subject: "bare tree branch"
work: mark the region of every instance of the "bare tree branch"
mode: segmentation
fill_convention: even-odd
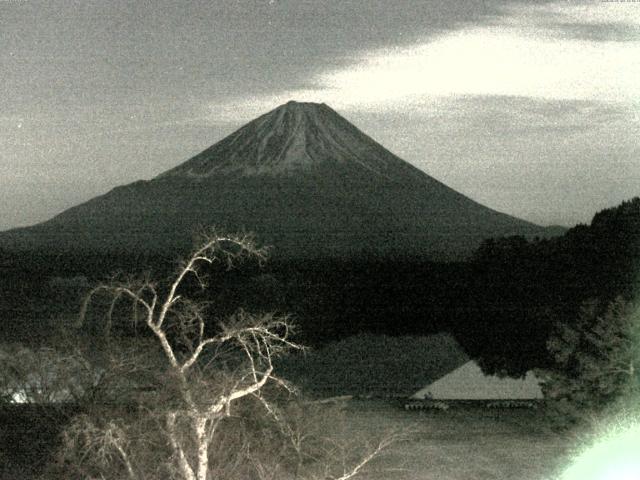
[[[85,321],[90,304],[98,295],[107,294],[111,300],[107,303],[105,333],[110,335],[119,302],[130,301],[133,309],[132,321],[136,327],[140,311],[157,349],[165,368],[154,373],[162,387],[155,402],[140,403],[144,417],[136,417],[164,440],[164,452],[169,476],[187,480],[212,480],[212,458],[223,453],[229,457],[229,471],[280,480],[292,466],[297,479],[304,462],[319,460],[323,452],[317,448],[312,454],[305,451],[310,440],[323,443],[327,459],[341,449],[346,454],[346,448],[336,446],[316,432],[312,434],[304,430],[304,422],[295,425],[287,420],[287,408],[281,409],[268,399],[267,383],[292,393],[294,388],[274,374],[274,360],[285,352],[303,348],[292,339],[294,332],[290,318],[272,313],[256,315],[240,310],[225,320],[217,322],[213,331],[209,329],[209,305],[186,298],[185,280],[190,277],[203,289],[207,284],[207,266],[217,264],[230,268],[241,258],[254,258],[261,262],[266,258],[266,250],[257,247],[250,235],[219,235],[211,230],[180,266],[172,279],[158,287],[148,276],[118,280],[96,286],[86,297],[80,311],[79,326]],[[118,423],[103,423],[101,428],[89,423],[79,424],[75,436],[84,439],[81,463],[90,461],[90,452],[98,452],[98,460],[110,461],[116,457],[130,480],[137,474],[135,462],[138,458],[130,452],[144,444]],[[281,445],[271,451],[275,458],[263,458],[253,455],[252,439],[244,436],[234,452],[220,452],[220,443],[229,432],[223,425],[235,422],[248,405],[253,405],[254,398],[275,422],[283,439]],[[348,480],[355,476],[397,438],[386,437],[338,474],[333,463],[322,477],[326,480]],[[112,365],[119,368],[104,373],[105,389],[118,371],[130,376],[147,367],[132,354],[128,360],[113,360]],[[310,409],[323,409],[326,405],[300,405],[300,419]]]

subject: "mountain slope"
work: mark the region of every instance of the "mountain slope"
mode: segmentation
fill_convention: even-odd
[[[192,233],[198,226],[214,225],[225,230],[246,230],[255,232],[262,243],[275,246],[275,255],[302,257],[327,255],[345,257],[367,253],[385,256],[432,256],[458,258],[468,255],[483,238],[506,235],[547,235],[544,228],[486,208],[444,185],[396,156],[370,138],[326,105],[290,102],[254,120],[193,158],[149,181],[140,181],[118,188],[64,212],[45,223],[0,234],[1,244],[33,248],[84,248],[96,250],[182,250],[190,245]]]

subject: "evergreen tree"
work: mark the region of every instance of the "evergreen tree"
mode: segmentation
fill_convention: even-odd
[[[618,406],[629,406],[639,398],[640,388],[640,309],[619,297],[604,307],[597,301],[585,302],[576,323],[557,323],[547,345],[556,363],[552,369],[542,372],[544,380],[543,391],[559,423],[566,424],[589,418],[595,418],[606,409]]]

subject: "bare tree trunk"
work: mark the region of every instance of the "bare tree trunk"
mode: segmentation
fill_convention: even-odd
[[[208,468],[208,452],[209,440],[206,434],[207,418],[197,417],[194,421],[194,425],[197,444],[197,480],[207,480]]]
[[[205,285],[199,273],[202,266],[219,262],[226,263],[229,268],[235,259],[245,256],[253,256],[261,260],[265,258],[265,251],[256,247],[249,236],[221,236],[211,233],[182,266],[169,286],[169,290],[161,299],[155,284],[148,277],[99,285],[88,294],[82,306],[79,325],[82,324],[93,295],[101,291],[111,292],[112,298],[107,315],[109,321],[120,298],[129,298],[135,308],[145,312],[145,322],[158,341],[178,384],[181,401],[180,409],[166,412],[166,435],[173,454],[171,460],[181,480],[209,480],[209,449],[217,421],[229,414],[232,403],[249,396],[259,396],[260,390],[270,381],[286,384],[273,375],[272,357],[288,349],[301,348],[290,340],[291,326],[287,317],[279,317],[273,314],[252,315],[241,310],[226,321],[218,321],[219,334],[205,337],[206,321],[204,304],[190,301],[179,294],[181,284],[187,275],[192,275],[203,289]],[[197,380],[189,373],[199,369],[198,361],[207,347],[215,351],[224,345],[246,355],[246,369],[236,373],[237,377],[227,388],[207,399],[197,398]],[[173,328],[186,338],[189,348],[183,352],[167,333]]]
[[[125,450],[118,444],[116,444],[115,447],[118,452],[119,452],[128,474],[129,479],[132,480],[136,480],[136,476],[128,456]]]
[[[171,445],[178,460],[178,467],[184,479],[185,480],[196,480],[196,477],[190,464],[187,459],[178,437],[175,425],[177,415],[174,411],[167,415],[167,431]]]

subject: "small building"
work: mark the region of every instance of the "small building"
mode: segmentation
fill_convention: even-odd
[[[479,365],[475,361],[471,360],[462,365],[427,385],[411,396],[413,400],[470,401],[504,401],[515,400],[519,401],[538,400],[543,398],[540,382],[532,372],[528,372],[524,378],[503,378],[483,373]]]

